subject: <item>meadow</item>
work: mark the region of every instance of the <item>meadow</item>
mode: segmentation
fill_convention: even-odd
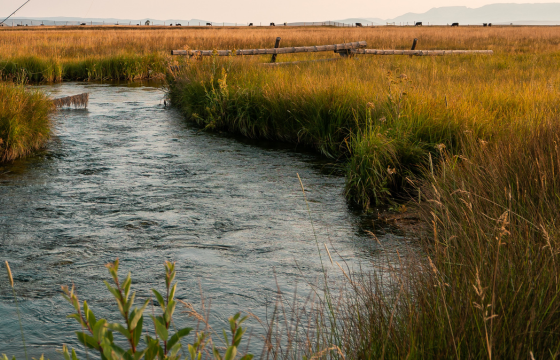
[[[166,74],[170,100],[188,119],[209,130],[225,130],[251,137],[283,141],[313,148],[330,158],[346,172],[346,194],[351,202],[373,212],[387,203],[397,210],[418,212],[426,227],[417,235],[424,251],[402,254],[399,263],[378,264],[379,273],[348,275],[348,292],[339,303],[326,299],[326,317],[317,321],[326,329],[313,340],[317,357],[338,357],[341,350],[348,359],[407,358],[477,358],[552,359],[560,357],[560,267],[560,233],[557,218],[560,207],[559,111],[560,107],[560,29],[556,27],[364,28],[278,28],[240,29],[133,29],[0,31],[0,55],[5,79],[23,72],[30,79],[40,81],[115,79],[133,79]],[[170,49],[227,49],[271,47],[277,35],[282,37],[281,46],[314,45],[366,40],[370,49],[408,49],[414,38],[418,38],[418,49],[492,49],[494,56],[468,55],[438,57],[362,56],[330,62],[268,68],[259,64],[270,60],[270,56],[191,59],[169,56]],[[326,58],[336,54],[279,55],[278,61]],[[56,65],[58,75],[43,75]],[[285,357],[302,358],[295,351]],[[181,71],[166,72],[178,64]]]

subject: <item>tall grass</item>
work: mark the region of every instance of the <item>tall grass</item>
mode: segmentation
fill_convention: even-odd
[[[558,113],[560,105],[560,79],[555,69],[558,53],[548,52],[528,54],[498,54],[494,56],[460,56],[435,58],[383,57],[362,57],[330,63],[315,63],[272,69],[257,66],[259,60],[235,57],[186,63],[181,74],[170,79],[170,98],[192,121],[209,128],[219,128],[249,136],[289,141],[313,147],[330,157],[347,159],[347,195],[366,209],[414,189],[411,183],[428,164],[429,154],[436,160],[442,148],[456,155],[461,152],[461,140],[466,133],[489,141],[512,129],[527,129]],[[533,50],[540,49],[537,42]]]
[[[31,90],[26,89],[23,85],[15,85],[0,82],[0,162],[13,160],[26,155],[41,148],[50,136],[50,123],[49,116],[54,109],[52,102],[45,94],[39,91]]]
[[[369,48],[400,49],[409,48],[413,38],[419,38],[419,49],[491,49],[512,55],[533,53],[536,49],[541,53],[554,53],[558,56],[559,35],[556,27],[539,28],[535,27],[514,28],[508,27],[446,29],[439,27],[411,28],[338,28],[266,27],[248,28],[214,27],[210,29],[185,28],[152,29],[144,27],[137,29],[113,27],[112,28],[80,29],[73,28],[65,29],[0,29],[0,73],[4,79],[15,76],[24,70],[32,81],[93,80],[116,79],[129,80],[163,75],[166,63],[170,61],[170,49],[228,49],[272,47],[277,36],[282,37],[281,46],[295,46],[338,43],[347,41],[366,40]],[[279,61],[333,56],[331,53],[309,55],[305,54],[280,56]],[[261,62],[269,61],[269,56],[258,57]],[[507,62],[500,65],[507,68]]]

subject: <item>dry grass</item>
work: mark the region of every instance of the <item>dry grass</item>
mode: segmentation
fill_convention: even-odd
[[[131,79],[144,78],[163,73],[170,58],[169,54],[171,49],[228,49],[272,47],[277,36],[282,37],[281,46],[295,46],[339,43],[348,41],[367,40],[369,48],[396,49],[409,49],[413,38],[419,38],[418,49],[492,49],[501,54],[529,54],[536,50],[540,53],[559,54],[560,29],[555,27],[539,28],[535,27],[449,28],[436,27],[410,28],[381,27],[377,28],[337,28],[321,27],[313,28],[289,27],[225,28],[215,27],[211,28],[165,29],[139,29],[127,27],[100,27],[94,30],[73,28],[65,29],[0,29],[0,66],[4,78],[16,76],[25,71],[27,77],[34,81],[51,81],[93,79]],[[324,53],[317,55],[296,55],[279,57],[279,61],[317,57],[329,57],[333,54]],[[268,57],[261,57],[260,61],[268,61]]]

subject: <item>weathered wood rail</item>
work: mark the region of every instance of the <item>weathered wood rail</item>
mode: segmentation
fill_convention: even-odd
[[[340,44],[312,46],[275,48],[265,49],[252,49],[236,50],[234,54],[239,56],[252,55],[265,55],[269,54],[272,55],[296,53],[307,53],[333,51],[336,52],[344,50],[356,50],[365,48],[367,45],[366,41],[359,41],[357,42],[353,42]],[[234,53],[230,50],[172,50],[171,55],[205,56],[211,56],[215,55],[220,56],[230,56]]]
[[[89,93],[83,93],[76,95],[72,96],[68,96],[52,100],[53,105],[58,108],[66,106],[68,107],[70,106],[87,108],[88,103],[89,99]]]
[[[403,55],[426,56],[440,56],[449,55],[472,54],[481,54],[492,55],[494,51],[490,50],[391,50],[369,49],[355,49],[351,50],[351,54],[377,55]]]

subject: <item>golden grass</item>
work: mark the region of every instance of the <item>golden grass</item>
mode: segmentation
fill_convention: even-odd
[[[366,40],[369,48],[394,49],[409,49],[414,37],[419,39],[417,49],[491,49],[500,54],[559,54],[560,27],[494,27],[490,28],[472,27],[449,28],[445,27],[410,27],[400,28],[386,27],[370,28],[286,27],[230,28],[232,27],[152,29],[124,27],[99,27],[95,29],[57,28],[25,29],[0,29],[0,67],[5,78],[26,71],[30,79],[36,81],[52,81],[84,79],[131,79],[148,77],[152,74],[165,72],[162,63],[169,61],[169,52],[174,49],[228,49],[273,47],[276,36],[282,37],[281,46],[294,46],[328,44],[360,40]],[[331,53],[305,54],[279,57],[278,61],[296,59],[330,57]],[[268,61],[268,57],[260,57],[260,61]]]

